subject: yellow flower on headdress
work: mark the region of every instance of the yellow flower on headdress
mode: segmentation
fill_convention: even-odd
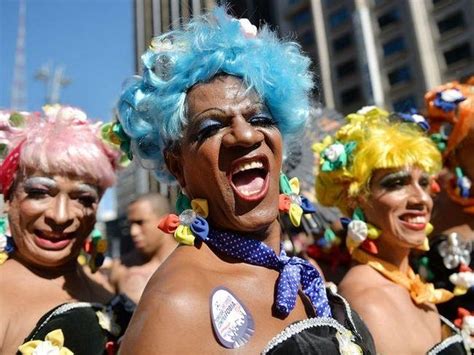
[[[73,355],[73,352],[64,346],[64,336],[61,329],[57,329],[52,331],[47,334],[44,341],[38,340],[29,341],[21,345],[18,349],[22,355],[47,355],[51,354],[66,355]]]
[[[312,146],[312,148],[313,152],[318,153],[320,153],[334,142],[332,137],[328,135],[322,141],[318,143],[314,143]]]
[[[371,125],[376,124],[382,120],[386,120],[389,116],[388,112],[384,110],[374,106],[365,106],[359,110],[355,113],[350,114],[346,116],[348,123],[339,129],[339,130],[336,134],[336,139],[341,140],[349,139],[349,136],[352,140],[357,136],[357,132],[363,132],[367,126]]]

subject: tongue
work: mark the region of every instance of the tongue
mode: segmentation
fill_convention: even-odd
[[[248,171],[246,172],[242,172],[234,175],[232,179],[235,187],[241,192],[245,194],[257,193],[263,189],[265,179],[260,176],[260,174],[254,171]]]

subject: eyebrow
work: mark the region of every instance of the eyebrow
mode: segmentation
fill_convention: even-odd
[[[43,177],[35,176],[37,177],[33,177],[27,178],[24,182],[24,187],[27,188],[32,188],[36,185],[43,185],[49,188],[55,187],[57,184],[55,180],[51,178],[47,177]]]
[[[98,195],[99,195],[99,192],[97,187],[93,185],[85,183],[83,183],[78,186],[77,190],[81,192],[87,192],[92,193]]]
[[[383,184],[391,180],[396,179],[403,179],[410,178],[411,176],[410,172],[406,171],[398,171],[396,172],[390,173],[381,178],[379,182],[381,184]],[[420,177],[421,178],[429,178],[429,174],[423,171]]]

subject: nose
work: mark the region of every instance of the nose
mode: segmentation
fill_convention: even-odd
[[[140,232],[140,228],[138,224],[136,223],[132,223],[130,227],[130,234],[134,239]]]
[[[251,124],[242,116],[237,116],[233,118],[229,133],[228,131],[223,138],[223,145],[226,147],[238,146],[245,147],[251,147],[260,143],[263,141],[264,137],[263,133],[256,127]]]
[[[68,197],[63,195],[57,195],[54,199],[53,198],[49,207],[45,213],[45,217],[48,222],[57,226],[61,226],[62,228],[66,228],[74,221],[71,214],[70,201]]]
[[[430,209],[432,204],[432,198],[427,189],[421,186],[417,183],[413,184],[408,202],[410,208],[420,210],[425,210],[425,208]]]

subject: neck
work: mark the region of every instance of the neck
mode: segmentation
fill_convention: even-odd
[[[28,269],[33,273],[42,278],[47,279],[57,279],[62,278],[65,280],[77,277],[81,273],[83,272],[82,268],[75,259],[67,263],[61,265],[55,266],[41,266],[35,265],[29,261],[25,259],[17,253],[13,253],[12,258],[21,264]]]
[[[178,244],[170,234],[162,236],[162,242],[154,252],[149,254],[142,254],[142,258],[144,259],[146,263],[153,262],[159,264],[163,263],[166,258],[174,251]]]
[[[399,269],[402,273],[407,273],[409,268],[409,260],[410,248],[402,248],[399,246],[384,245],[386,244],[383,242],[383,236],[381,236],[378,245],[378,253],[376,257],[393,265]]]
[[[281,228],[278,220],[276,220],[265,229],[261,231],[254,233],[248,233],[249,237],[251,237],[262,242],[275,251],[277,255],[280,253],[281,245],[280,246],[281,240]]]

